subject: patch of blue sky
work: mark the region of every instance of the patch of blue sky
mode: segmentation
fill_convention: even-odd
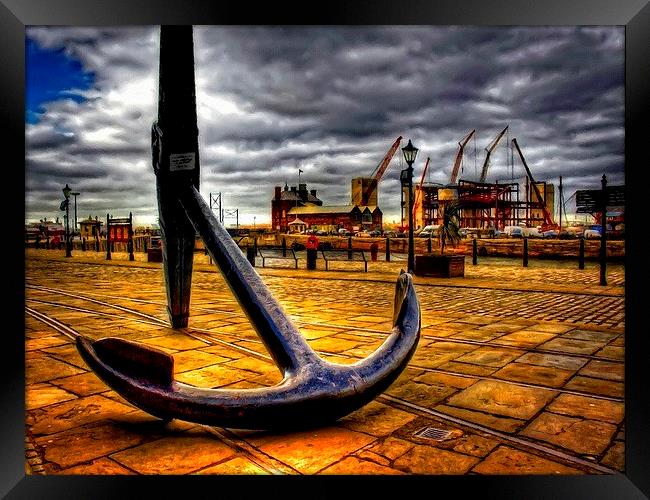
[[[95,80],[95,73],[84,70],[82,63],[65,52],[64,48],[53,49],[40,47],[37,42],[27,37],[26,42],[26,51],[25,106],[26,122],[33,124],[38,122],[45,111],[44,104],[70,98],[76,102],[82,102],[86,99],[81,93],[93,87]]]

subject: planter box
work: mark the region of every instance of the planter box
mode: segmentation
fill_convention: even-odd
[[[147,258],[148,262],[162,262],[163,258],[162,257],[162,249],[160,248],[149,248],[147,251]]]
[[[442,277],[464,277],[464,265],[465,259],[464,255],[449,255],[426,254],[416,256],[415,261],[415,276]]]

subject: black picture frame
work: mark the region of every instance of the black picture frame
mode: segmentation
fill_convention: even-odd
[[[424,0],[330,1],[296,5],[268,3],[255,6],[234,1],[180,0],[0,0],[0,51],[3,71],[0,77],[0,103],[3,142],[12,155],[3,155],[4,195],[10,197],[5,202],[5,245],[1,245],[3,270],[10,293],[4,294],[8,320],[2,323],[2,353],[0,449],[0,495],[10,498],[128,498],[142,495],[166,498],[179,495],[196,495],[198,486],[211,496],[273,496],[346,497],[351,495],[433,495],[448,494],[486,498],[642,498],[650,496],[650,442],[649,435],[650,409],[647,329],[643,320],[644,290],[649,277],[644,264],[641,203],[643,186],[650,186],[642,121],[648,120],[650,69],[650,7],[647,0],[564,0],[428,1]],[[19,207],[24,207],[24,139],[25,25],[155,25],[159,24],[336,24],[593,25],[625,25],[626,37],[625,141],[626,153],[626,356],[625,361],[626,441],[625,474],[606,476],[440,476],[397,478],[353,476],[296,478],[270,477],[140,477],[25,476],[24,465],[24,320],[24,255]]]

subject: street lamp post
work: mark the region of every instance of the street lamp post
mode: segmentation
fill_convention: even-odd
[[[74,220],[73,233],[74,235],[77,231],[77,196],[81,194],[78,192],[72,192],[71,195],[74,196]]]
[[[408,213],[409,229],[408,240],[409,238],[408,253],[408,272],[413,274],[415,266],[414,259],[414,244],[413,221],[413,206],[414,202],[413,197],[413,168],[412,166],[419,150],[413,146],[410,139],[407,146],[402,149],[405,161],[408,165],[407,171],[409,195],[409,208]]]
[[[65,257],[71,257],[70,241],[69,226],[69,199],[72,189],[67,185],[62,189],[65,199],[65,208],[66,212],[65,231],[65,244],[66,252]]]

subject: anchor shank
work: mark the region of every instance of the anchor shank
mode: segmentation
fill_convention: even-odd
[[[199,163],[198,136],[195,95],[193,44],[192,26],[162,26],[160,36],[159,96],[158,119],[152,129],[153,167],[157,177],[156,184],[161,232],[163,244],[163,261],[170,321],[174,328],[186,327],[188,323],[193,257],[195,238],[194,230],[178,201],[176,194],[178,184],[199,185]]]
[[[214,215],[196,188],[191,187],[181,190],[180,201],[194,227],[203,240],[208,251],[222,272],[225,278],[268,350],[282,371],[294,371],[311,363],[322,363],[321,359],[315,354],[302,335],[295,327],[255,270],[248,261],[232,238]]]

